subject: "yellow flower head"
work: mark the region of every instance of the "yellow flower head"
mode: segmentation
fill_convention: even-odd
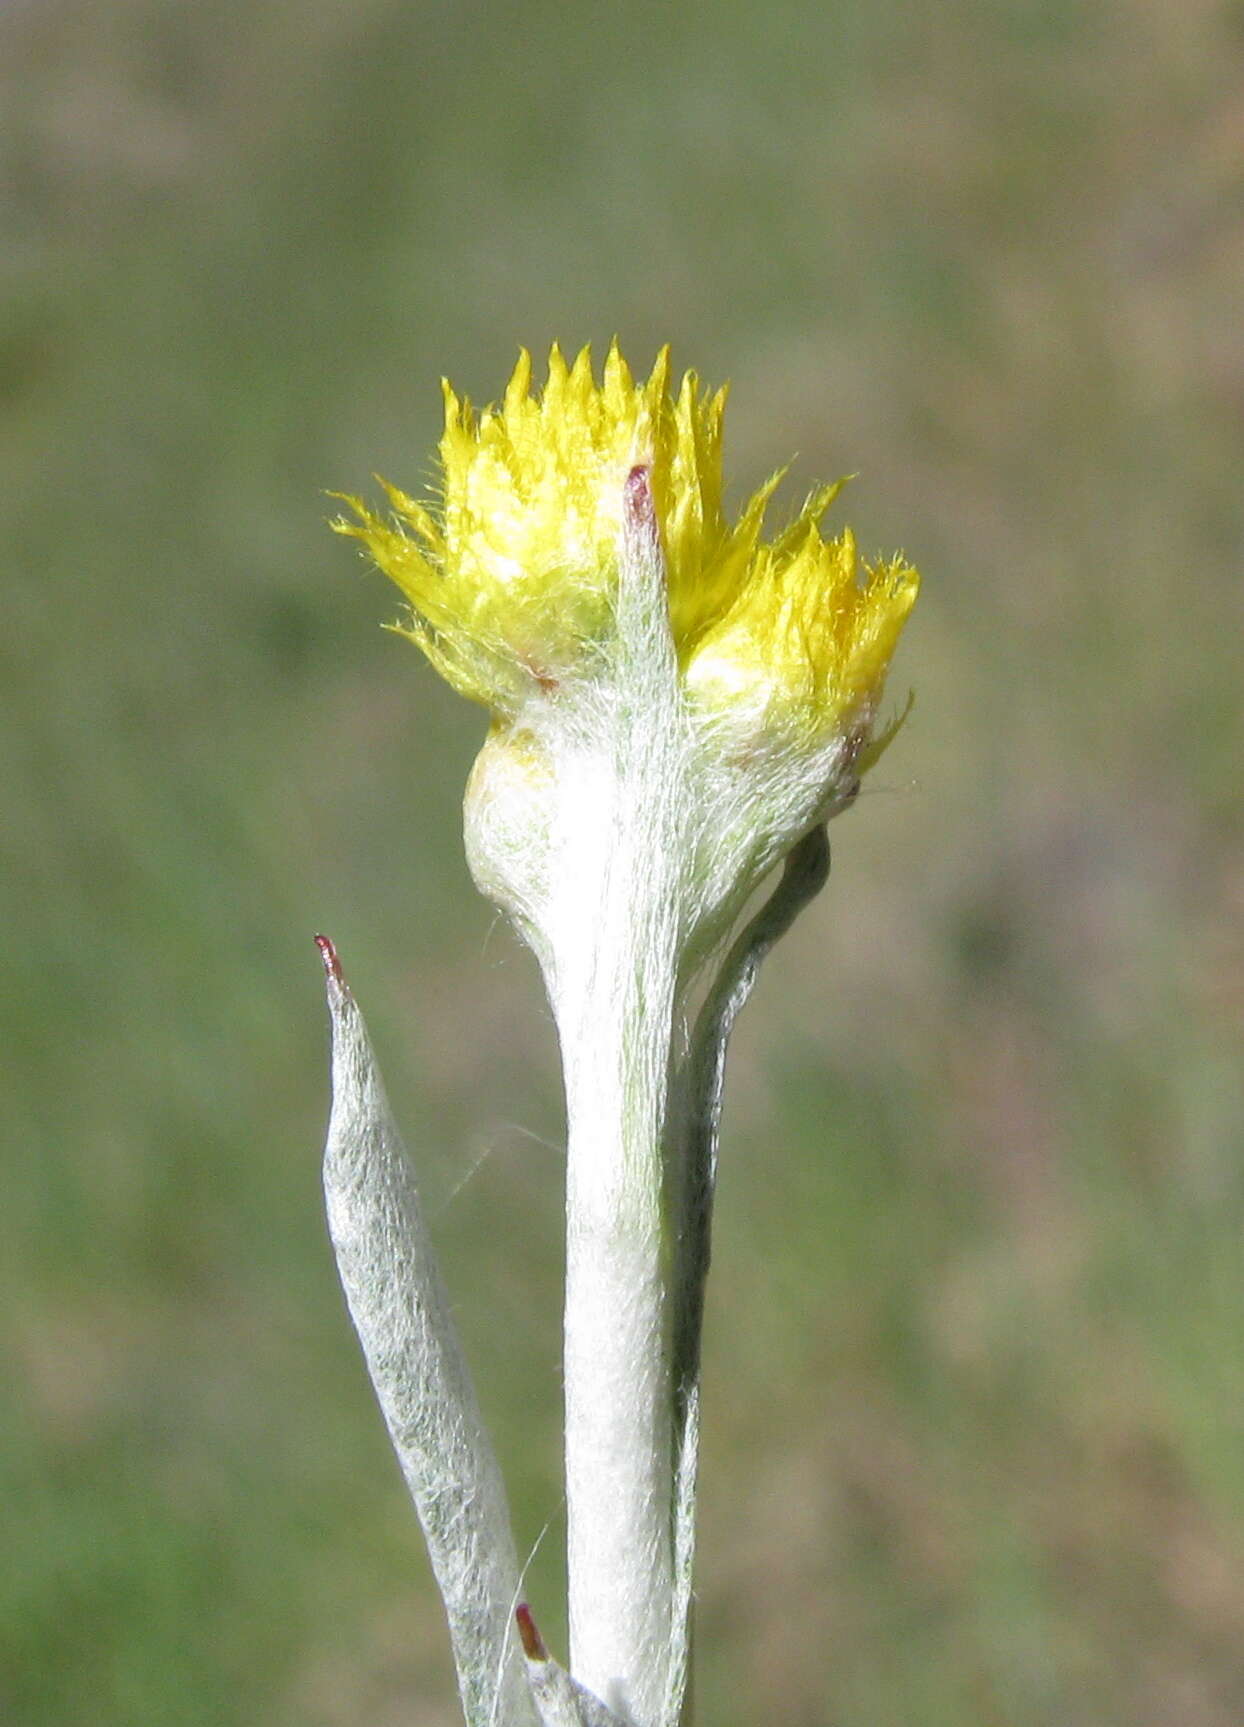
[[[722,511],[723,391],[703,396],[694,372],[672,393],[666,349],[646,382],[635,382],[615,343],[597,385],[586,347],[570,367],[554,346],[543,391],[533,394],[530,357],[523,351],[501,403],[478,414],[446,384],[440,497],[426,506],[385,483],[392,514],[386,519],[349,497],[355,519],[334,524],[356,538],[411,603],[404,628],[455,689],[511,719],[532,694],[597,676],[608,657],[614,623],[626,477],[637,464],[648,468],[664,559],[671,630],[687,702],[711,720],[732,710],[811,743],[871,715],[902,625],[917,593],[918,574],[901,559],[861,567],[850,531],[826,542],[818,525],[839,487],[813,493],[793,523],[768,544],[761,539],[766,508],[781,474],[762,485],[732,523]]]

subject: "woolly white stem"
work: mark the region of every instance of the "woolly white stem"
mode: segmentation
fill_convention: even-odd
[[[640,976],[640,957],[659,945],[646,930],[628,955],[620,941],[620,975],[599,974],[574,1011],[562,1015],[568,1108],[567,1239],[565,1330],[566,1461],[571,1657],[574,1674],[637,1727],[656,1727],[664,1697],[671,1624],[670,1371],[666,1338],[661,1146],[665,1075],[672,1013],[673,967],[665,963]],[[612,884],[605,920],[621,934],[634,920],[631,885],[621,871]]]
[[[662,1202],[662,1142],[678,957],[680,750],[681,724],[660,554],[645,470],[636,468],[629,481],[618,604],[619,665],[611,757],[586,748],[563,762],[568,827],[558,838],[561,892],[550,986],[564,1060],[568,1119],[565,1423],[571,1669],[576,1677],[633,1727],[659,1727],[667,1693],[672,1617],[670,1370]]]

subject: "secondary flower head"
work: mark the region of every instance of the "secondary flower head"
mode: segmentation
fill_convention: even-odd
[[[839,486],[814,491],[791,524],[766,543],[762,537],[767,506],[782,474],[771,477],[732,520],[721,499],[724,390],[706,395],[690,371],[673,391],[665,349],[645,382],[636,381],[614,344],[597,385],[586,347],[570,366],[554,346],[543,391],[533,392],[530,356],[523,351],[501,403],[477,413],[445,383],[445,429],[439,445],[441,495],[425,504],[385,483],[391,514],[382,517],[357,499],[347,499],[356,519],[335,526],[358,539],[411,605],[403,627],[452,685],[505,719],[514,719],[530,698],[601,676],[615,632],[626,477],[637,465],[647,468],[664,562],[669,622],[686,700],[707,716],[734,713],[809,743],[855,724],[861,710],[874,708],[901,626],[916,596],[918,575],[901,558],[862,566],[850,530],[826,540],[819,525]]]

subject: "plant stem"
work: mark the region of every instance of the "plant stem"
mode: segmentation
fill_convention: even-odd
[[[586,748],[563,759],[562,805],[571,813],[559,842],[560,925],[549,982],[565,1067],[568,1124],[566,1297],[564,1370],[571,1673],[634,1727],[664,1727],[672,1631],[671,1391],[662,1155],[680,934],[681,715],[660,551],[645,468],[636,468],[628,484],[617,611],[618,641],[615,705],[607,750]]]

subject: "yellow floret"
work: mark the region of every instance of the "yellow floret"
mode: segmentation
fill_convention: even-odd
[[[532,692],[596,673],[610,637],[626,474],[638,462],[649,466],[666,564],[671,627],[688,697],[702,711],[741,701],[788,734],[822,735],[877,697],[902,624],[915,598],[918,576],[900,559],[860,573],[850,532],[826,543],[817,525],[839,487],[814,493],[791,526],[769,545],[761,542],[765,511],[781,473],[760,488],[732,524],[721,507],[724,390],[704,396],[694,373],[685,374],[676,396],[670,390],[668,349],[661,352],[647,382],[636,382],[614,344],[597,386],[586,347],[570,367],[554,346],[543,391],[533,394],[530,356],[523,351],[501,403],[478,414],[445,384],[445,429],[440,442],[441,497],[428,507],[385,484],[392,515],[388,520],[349,498],[356,520],[334,525],[358,539],[411,604],[404,627],[453,686],[499,713],[513,715]]]

